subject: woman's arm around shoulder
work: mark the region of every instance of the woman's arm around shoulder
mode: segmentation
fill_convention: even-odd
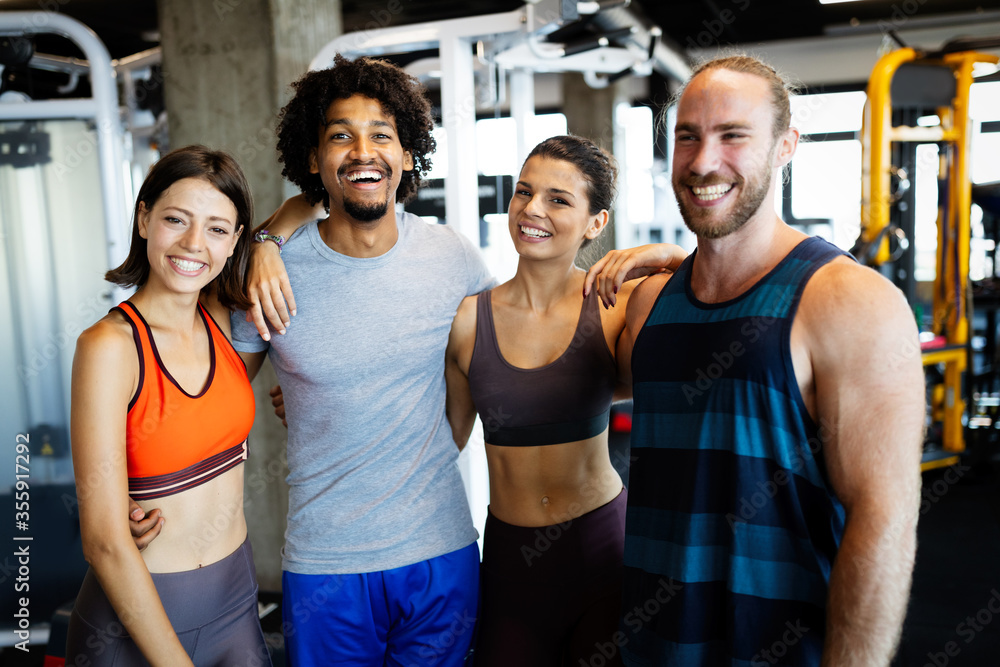
[[[627,281],[642,277],[665,272],[670,273],[678,269],[689,253],[676,244],[661,244],[644,245],[626,249],[610,251],[590,268],[585,279],[584,294],[588,294],[591,289],[597,289],[603,303],[609,306],[615,306],[618,293]]]
[[[138,385],[138,358],[130,326],[118,314],[111,314],[81,334],[78,340],[73,364],[71,416],[71,437],[84,555],[123,624],[151,664],[191,665],[170,623],[144,562],[132,539],[128,523],[128,492],[126,454],[126,421],[129,402]]]
[[[445,372],[447,389],[446,414],[452,429],[454,441],[460,450],[467,444],[475,421],[475,409],[470,392],[468,373],[476,337],[477,304],[478,294],[464,298],[460,304],[452,324],[446,351]]]

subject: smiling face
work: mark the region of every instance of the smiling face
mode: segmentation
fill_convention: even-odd
[[[384,113],[378,101],[361,95],[354,95],[345,99],[338,99],[331,103],[326,114],[326,125],[320,128],[319,145],[310,155],[310,172],[319,175],[329,196],[331,212],[342,212],[355,221],[365,223],[381,221],[390,212],[403,171],[413,170],[412,156],[401,145],[393,116]]]
[[[508,223],[515,247],[521,256],[540,258],[568,254],[574,257],[585,239],[592,239],[599,235],[608,220],[608,211],[602,210],[595,214],[589,213],[590,204],[587,193],[588,182],[578,168],[569,162],[537,156],[528,159],[522,168],[508,211]]]
[[[791,159],[798,136],[794,129],[775,139],[773,134],[774,110],[768,83],[759,76],[718,68],[705,70],[690,81],[679,103],[675,137],[672,184],[684,222],[700,238],[722,238],[740,229],[757,214],[773,213],[773,171]]]
[[[150,266],[148,284],[158,283],[172,291],[182,293],[197,293],[219,275],[234,250],[242,229],[236,230],[237,212],[231,200],[206,180],[195,178],[185,178],[175,182],[160,195],[149,209],[143,201],[139,203],[138,234],[147,241],[147,256]]]

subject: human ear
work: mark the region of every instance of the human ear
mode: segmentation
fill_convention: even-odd
[[[414,168],[414,163],[413,159],[412,154],[409,150],[405,150],[403,156],[403,171],[412,171]]]
[[[317,156],[317,148],[311,148],[309,155],[309,172],[312,174],[318,174],[319,172]]]
[[[609,214],[606,209],[602,209],[598,214],[592,216],[589,226],[585,233],[585,238],[592,240],[600,234],[609,221]]]
[[[227,257],[232,257],[233,253],[234,255],[235,248],[239,239],[245,228],[245,225],[239,227],[234,234],[230,250]]]
[[[796,151],[800,134],[798,129],[791,127],[778,139],[775,155],[775,159],[774,168],[782,167],[790,162]]]
[[[140,237],[144,239],[148,239],[148,230],[149,218],[151,214],[150,210],[146,206],[145,202],[140,201],[138,204],[137,229]]]

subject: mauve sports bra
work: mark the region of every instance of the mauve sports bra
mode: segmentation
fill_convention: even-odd
[[[578,441],[598,435],[608,427],[610,407],[616,383],[616,365],[603,333],[596,289],[584,300],[572,342],[559,358],[547,365],[532,369],[516,368],[503,359],[497,342],[491,303],[491,291],[482,292],[477,299],[477,328],[475,344],[468,374],[471,395],[483,425],[485,442],[500,446],[538,446]]]
[[[140,376],[138,388],[130,403],[127,416],[126,443],[129,496],[137,500],[149,500],[175,494],[205,483],[242,463],[247,457],[247,438],[254,419],[254,397],[243,362],[209,313],[199,303],[199,312],[209,334],[211,365],[206,385],[196,397],[188,394],[163,366],[148,324],[132,303],[125,301],[116,308],[131,325],[139,358]]]

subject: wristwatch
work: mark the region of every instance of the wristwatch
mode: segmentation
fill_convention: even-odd
[[[282,247],[285,242],[284,236],[271,234],[266,230],[261,230],[256,233],[253,238],[254,242],[262,243],[266,241],[273,241],[277,246],[280,252]]]

